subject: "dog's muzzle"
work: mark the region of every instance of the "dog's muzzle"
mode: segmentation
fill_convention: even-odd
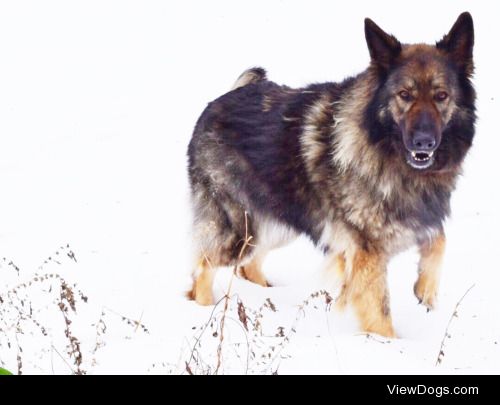
[[[428,132],[420,131],[416,131],[411,142],[412,143],[411,148],[407,148],[407,163],[415,169],[428,169],[434,162],[435,152],[438,146],[435,137]]]

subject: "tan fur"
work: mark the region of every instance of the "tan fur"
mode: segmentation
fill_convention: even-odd
[[[400,90],[405,90],[409,92],[413,98],[413,102],[406,102],[397,96],[392,98],[389,103],[389,109],[396,122],[405,122],[408,127],[411,127],[413,122],[419,111],[425,110],[432,114],[439,126],[444,127],[450,120],[457,107],[453,100],[457,99],[457,94],[455,94],[454,86],[451,86],[443,72],[442,63],[434,57],[437,51],[434,47],[423,44],[408,45],[403,48],[402,57],[407,58],[418,55],[415,60],[407,64],[402,68],[401,73],[402,78],[394,89],[395,96]],[[452,96],[444,101],[436,104],[433,100],[434,95],[440,91],[445,91]],[[423,60],[425,60],[425,64],[421,65]],[[392,82],[388,85],[393,86]]]
[[[380,159],[369,143],[364,129],[359,126],[363,121],[362,115],[366,105],[368,104],[370,95],[373,94],[376,81],[369,78],[370,73],[366,73],[367,77],[359,80],[355,87],[346,95],[342,102],[336,102],[335,105],[337,109],[334,118],[334,151],[333,155],[334,163],[344,170],[355,164],[360,174],[367,176],[371,176],[378,171]],[[364,159],[359,159],[359,156],[364,156]]]
[[[273,103],[273,99],[272,98],[268,96],[264,96],[263,98],[262,105],[262,111],[265,112],[269,112],[272,108]]]
[[[256,255],[250,262],[242,267],[243,272],[243,276],[248,280],[261,286],[265,287],[269,286],[263,273],[262,272],[262,264],[264,257],[263,255]]]
[[[337,299],[336,304],[338,309],[343,310],[347,303],[345,292],[346,265],[344,253],[340,253],[331,255],[327,260],[327,268],[328,272],[332,274],[336,279],[341,280],[342,284],[342,289]]]
[[[344,98],[341,102],[334,103],[335,112],[332,126],[334,145],[332,157],[335,165],[345,172],[353,168],[359,176],[368,183],[374,182],[379,192],[381,199],[387,199],[391,197],[394,189],[398,190],[402,188],[390,170],[382,170],[383,160],[376,149],[369,143],[366,131],[361,125],[363,121],[363,112],[370,100],[370,96],[375,90],[376,80],[372,78],[373,73],[367,72]],[[379,178],[375,177],[374,173],[379,173]],[[363,155],[363,159],[358,158]]]
[[[351,272],[347,275],[339,301],[340,306],[351,303],[356,311],[363,330],[379,334],[388,337],[395,337],[395,333],[392,325],[389,303],[389,295],[386,280],[386,264],[387,260],[385,256],[375,252],[370,252],[360,249],[355,253],[353,258]]]
[[[445,249],[445,238],[444,234],[440,234],[427,244],[423,245],[420,249],[421,258],[419,264],[419,275],[414,287],[414,292],[417,298],[429,309],[434,309],[438,292],[440,276],[440,269]]]
[[[212,289],[215,273],[215,269],[211,265],[208,258],[204,257],[204,258],[200,260],[194,275],[193,276],[193,283],[191,291],[187,294],[189,298],[195,300],[198,304],[207,306],[208,305],[212,305],[214,302]]]
[[[312,179],[317,175],[314,165],[318,158],[324,153],[325,145],[321,140],[323,129],[331,126],[333,122],[333,115],[328,113],[331,102],[329,99],[328,95],[325,94],[311,106],[305,117],[304,131],[300,139],[301,145],[301,149],[308,172]]]
[[[273,219],[254,215],[254,221],[257,225],[258,231],[257,236],[253,241],[255,249],[254,254],[248,262],[243,261],[241,268],[241,276],[252,282],[265,287],[269,286],[262,271],[262,264],[266,255],[269,251],[286,245],[297,237],[297,233],[288,226]]]

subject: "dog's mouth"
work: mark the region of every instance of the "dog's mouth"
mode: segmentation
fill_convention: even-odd
[[[423,151],[407,151],[407,163],[413,168],[421,170],[429,168],[434,162],[435,154],[434,156],[434,151],[425,152]]]

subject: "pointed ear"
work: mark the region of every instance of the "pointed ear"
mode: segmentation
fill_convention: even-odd
[[[448,34],[444,36],[442,40],[436,43],[436,47],[447,52],[450,56],[459,66],[464,68],[468,73],[472,73],[473,63],[473,56],[474,34],[473,21],[471,15],[467,12],[465,12],[460,15]]]
[[[395,37],[386,33],[370,19],[366,17],[365,22],[365,35],[372,62],[384,69],[386,69],[390,67],[401,52],[401,44]]]

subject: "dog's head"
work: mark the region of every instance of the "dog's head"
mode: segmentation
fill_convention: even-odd
[[[366,126],[374,143],[382,142],[394,152],[394,148],[405,162],[413,168],[425,171],[436,171],[449,169],[460,164],[471,144],[474,133],[474,109],[475,93],[470,81],[473,71],[473,51],[474,37],[472,16],[468,13],[463,13],[458,18],[448,34],[434,46],[425,44],[409,45],[402,44],[393,36],[386,33],[369,19],[365,19],[365,34],[371,58],[371,70],[377,77],[378,88],[366,111]]]

